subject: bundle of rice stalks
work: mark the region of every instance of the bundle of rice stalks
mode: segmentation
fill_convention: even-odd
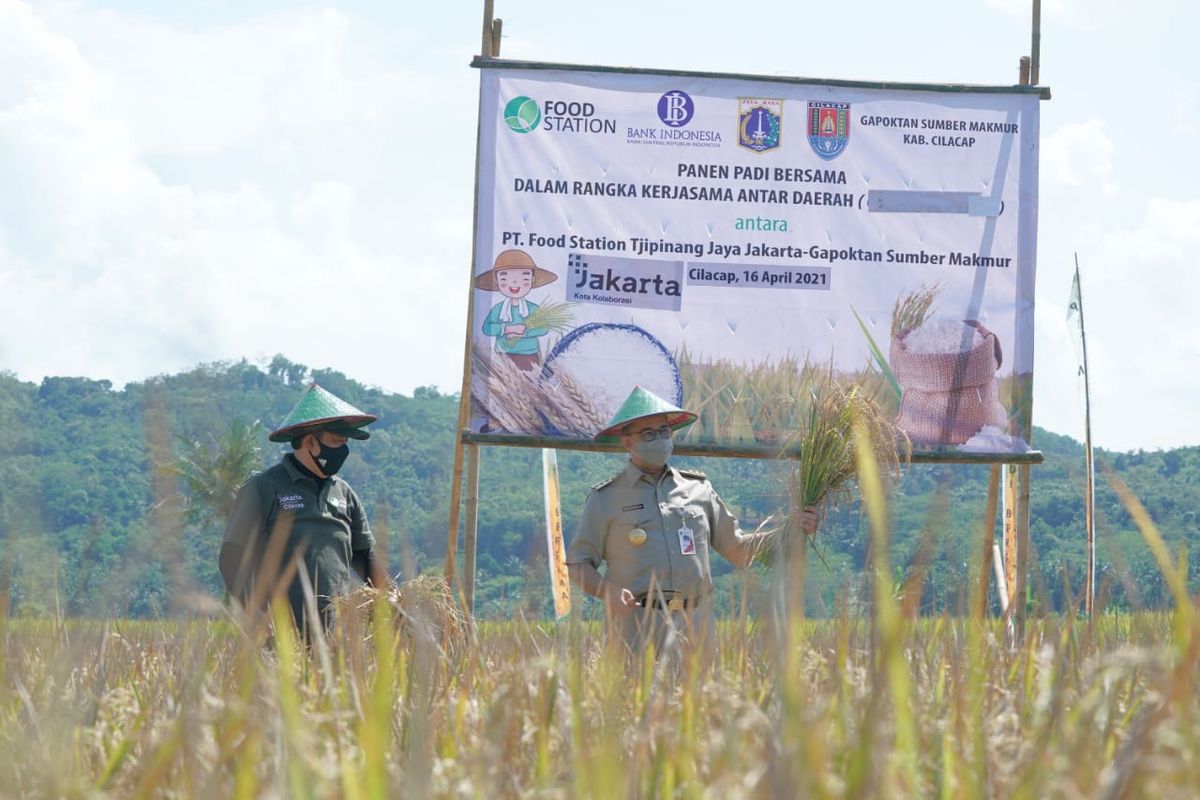
[[[604,420],[570,373],[560,367],[544,378],[538,371],[524,371],[503,354],[493,354],[486,359],[472,353],[472,397],[481,409],[494,423],[495,428],[509,432],[533,435],[547,434],[564,436],[591,437],[603,426]]]
[[[911,449],[907,437],[895,427],[891,419],[859,385],[843,385],[831,377],[814,391],[807,423],[794,436],[792,442],[800,451],[796,464],[789,477],[789,491],[796,508],[820,507],[827,502],[850,498],[857,473],[853,426],[857,420],[866,431],[872,458],[882,471],[898,474],[901,462],[907,462]]]
[[[573,327],[574,317],[571,310],[576,304],[572,302],[556,302],[546,301],[532,310],[532,312],[522,321],[526,328],[545,329],[557,333],[565,332]],[[514,335],[506,336],[506,342],[510,344],[515,343],[521,337]]]
[[[413,648],[434,649],[451,660],[456,660],[466,653],[472,634],[470,619],[455,601],[445,578],[437,575],[422,575],[405,582],[381,590],[366,585],[351,594],[334,600],[339,628],[365,632],[370,630],[369,619],[379,601],[384,600],[394,611],[393,618],[400,627],[406,643]]]

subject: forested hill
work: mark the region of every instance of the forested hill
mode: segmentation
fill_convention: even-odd
[[[223,362],[114,389],[110,382],[68,377],[46,378],[39,386],[0,372],[0,589],[15,613],[148,616],[212,611],[223,596],[215,564],[228,498],[247,468],[272,464],[284,451],[265,436],[287,413],[311,380],[379,417],[369,442],[355,442],[342,474],[363,496],[378,536],[386,540],[393,568],[407,574],[439,568],[444,556],[458,398],[427,387],[406,396],[369,388],[333,370],[312,370],[278,356],[268,365]],[[1109,604],[1136,608],[1164,603],[1165,587],[1138,532],[1103,475],[1109,469],[1133,488],[1176,553],[1186,543],[1193,590],[1200,556],[1200,447],[1157,452],[1098,453],[1098,524],[1103,592]],[[477,608],[484,615],[544,614],[548,603],[539,451],[485,447],[482,456]],[[923,610],[959,609],[985,505],[987,468],[942,465],[909,467],[897,486],[891,507],[898,588],[914,560],[929,562],[928,573],[920,589]],[[1084,564],[1082,446],[1073,440],[1038,429],[1034,437],[1047,462],[1033,469],[1032,520],[1035,586],[1030,602],[1043,609],[1062,608],[1067,589],[1077,592]],[[818,536],[820,558],[811,560],[810,607],[817,612],[861,596],[858,572],[866,557],[866,528],[856,507],[833,510]],[[684,463],[705,470],[728,503],[748,524],[766,518],[783,503],[786,463],[692,458]],[[569,530],[590,486],[621,467],[619,456],[561,452],[564,520]]]

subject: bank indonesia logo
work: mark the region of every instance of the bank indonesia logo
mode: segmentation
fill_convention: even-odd
[[[818,156],[826,160],[832,160],[842,153],[846,147],[850,133],[850,104],[838,102],[808,102],[808,136],[811,147]]]
[[[760,153],[779,147],[782,133],[782,99],[766,98],[738,98],[738,146]]]
[[[666,126],[676,128],[686,126],[694,116],[694,104],[692,99],[687,93],[677,90],[671,90],[661,96],[657,106],[657,112],[660,119]]]
[[[518,133],[528,133],[536,129],[541,121],[541,113],[537,101],[525,96],[518,96],[509,101],[505,106],[503,111],[504,121],[511,130]]]

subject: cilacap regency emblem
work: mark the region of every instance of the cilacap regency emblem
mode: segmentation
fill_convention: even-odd
[[[850,132],[850,104],[842,102],[819,101],[808,103],[808,136],[811,147],[818,156],[826,160],[832,160],[842,153],[847,145]]]
[[[774,98],[738,98],[738,145],[755,152],[762,153],[779,147],[782,133],[782,110],[783,100]]]
[[[633,546],[638,547],[644,545],[647,540],[647,532],[641,528],[634,528],[629,532],[628,537],[629,541]]]

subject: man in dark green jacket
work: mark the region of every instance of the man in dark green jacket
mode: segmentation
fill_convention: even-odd
[[[370,435],[365,426],[377,420],[313,383],[282,424],[267,437],[274,442],[290,442],[293,450],[274,466],[252,477],[239,491],[227,525],[218,561],[227,589],[248,608],[263,608],[277,591],[283,593],[302,632],[309,633],[308,610],[311,601],[319,615],[316,621],[325,629],[331,621],[330,605],[332,598],[352,592],[366,582],[379,587],[389,585],[385,567],[374,555],[375,543],[361,499],[337,474],[349,453],[348,439],[365,440]],[[305,583],[313,596],[307,601]]]

